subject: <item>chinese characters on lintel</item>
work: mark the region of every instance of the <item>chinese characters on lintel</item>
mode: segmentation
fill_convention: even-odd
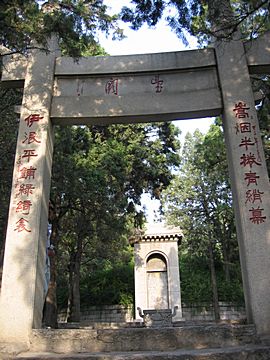
[[[163,86],[164,81],[159,78],[159,75],[156,75],[154,79],[151,80],[151,84],[154,85],[155,85],[156,93],[160,93],[162,92]]]
[[[106,82],[105,89],[105,93],[107,94],[111,94],[118,95],[118,78],[112,78]]]
[[[119,80],[118,78],[114,78],[112,77],[106,82],[105,87],[105,94],[110,95],[119,95]],[[160,75],[155,75],[155,77],[151,79],[151,84],[154,85],[155,92],[157,93],[161,93],[163,89],[164,80],[162,80],[160,79]]]

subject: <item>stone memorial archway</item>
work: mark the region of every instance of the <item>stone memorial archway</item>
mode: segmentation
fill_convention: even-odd
[[[0,303],[0,337],[2,342],[20,344],[27,347],[32,328],[40,328],[42,315],[45,253],[50,180],[53,146],[53,124],[103,124],[177,120],[222,115],[233,195],[248,322],[254,322],[259,335],[270,337],[270,281],[268,276],[270,265],[270,207],[269,184],[250,79],[250,73],[270,73],[270,37],[268,32],[263,37],[244,44],[241,40],[219,41],[214,48],[167,53],[123,56],[82,58],[77,62],[70,58],[59,56],[56,42],[52,40],[48,54],[35,49],[28,59],[17,55],[5,56],[2,77],[2,85],[20,86],[24,88],[9,214]],[[28,203],[28,211],[20,205]]]

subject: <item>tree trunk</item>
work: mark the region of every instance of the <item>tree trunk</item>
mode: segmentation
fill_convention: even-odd
[[[1,247],[0,256],[0,289],[1,291],[2,279],[3,268],[4,258],[5,250],[6,236],[7,226],[7,222],[5,228],[4,226],[3,235],[3,242]]]
[[[74,256],[74,252],[72,250],[70,253],[70,258],[68,268],[69,272],[68,281],[68,301],[66,317],[66,321],[68,322],[72,322],[71,318],[72,318],[73,297],[73,285],[72,287],[73,281],[73,276],[74,272],[73,269],[74,259],[73,261]]]
[[[226,229],[225,230],[225,225],[221,226],[219,222],[215,222],[216,231],[216,236],[220,236],[219,237],[222,247],[223,266],[224,270],[225,278],[226,282],[230,282],[231,278],[230,269],[230,245],[229,243],[230,239],[230,235]]]
[[[57,287],[56,278],[56,257],[54,257],[50,259],[50,280],[48,289],[45,301],[44,307],[43,322],[46,327],[56,328],[58,327],[57,316],[57,302],[56,291]]]
[[[222,242],[222,247],[223,261],[225,277],[226,282],[230,282],[231,278],[230,271],[230,263],[229,256],[228,245],[227,243],[228,239],[224,239],[223,237]]]
[[[216,276],[215,266],[214,262],[213,249],[212,244],[210,239],[209,246],[209,263],[210,267],[211,279],[212,292],[213,300],[214,316],[216,321],[220,320],[220,311],[218,297],[217,281]]]
[[[211,24],[211,32],[213,36],[217,39],[222,38],[227,38],[231,37],[234,31],[236,31],[236,20],[233,12],[231,6],[230,0],[207,0],[208,8],[208,19]]]
[[[5,241],[2,245],[0,253],[0,291],[1,289],[2,279],[3,265],[4,257]]]
[[[44,306],[43,315],[43,324],[47,327],[56,328],[58,327],[57,316],[57,294],[56,296],[57,284],[56,280],[57,278],[57,258],[58,257],[54,256],[50,258],[50,279],[47,293]],[[56,253],[57,255],[58,224],[59,220],[56,216],[52,222],[52,232],[50,242],[54,247]]]
[[[80,269],[82,253],[82,242],[83,244],[82,237],[79,232],[77,242],[77,246],[76,251],[72,253],[70,257],[69,272],[69,297],[68,301],[67,322],[80,322]]]

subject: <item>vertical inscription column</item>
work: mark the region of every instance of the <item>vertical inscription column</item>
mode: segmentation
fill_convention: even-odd
[[[15,161],[6,241],[0,304],[0,339],[2,343],[8,343],[27,344],[32,327],[41,327],[42,311],[44,301],[45,263],[48,208],[53,146],[53,133],[50,121],[50,108],[53,88],[55,60],[57,44],[56,39],[50,39],[50,50],[48,54],[35,49],[29,59],[25,79],[24,94],[22,103]]]
[[[269,277],[270,261],[270,206],[269,183],[257,116],[243,44],[240,40],[218,42],[216,46],[217,63],[224,105],[223,122],[233,196],[234,205],[243,281],[248,321],[255,323],[259,335],[270,337],[270,281]]]

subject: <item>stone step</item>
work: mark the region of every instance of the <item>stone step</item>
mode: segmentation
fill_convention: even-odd
[[[145,352],[141,351],[135,352],[123,352],[119,353],[115,352],[107,353],[71,353],[67,354],[39,353],[26,353],[18,355],[15,357],[3,359],[4,360],[18,359],[19,360],[95,360],[270,360],[270,347],[257,345],[248,345],[244,346],[222,348],[182,350],[168,351],[164,352],[152,351]]]
[[[53,330],[47,329],[33,330],[30,345],[30,351],[35,352],[78,353],[87,352],[91,353],[96,352],[115,352],[138,351],[161,351],[185,349],[220,348],[246,345],[251,344],[259,344],[259,340],[256,335],[255,329],[253,325],[210,324],[212,325],[197,325],[162,328],[146,328],[98,329],[59,329]]]

